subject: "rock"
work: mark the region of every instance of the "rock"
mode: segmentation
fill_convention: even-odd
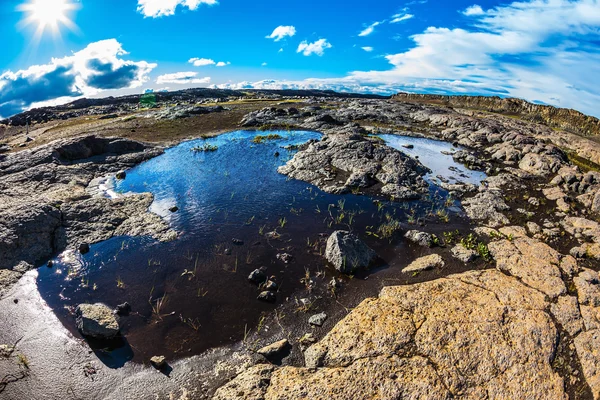
[[[591,211],[596,212],[600,212],[600,190],[598,190],[594,196],[591,207]]]
[[[526,223],[526,225],[528,230],[532,235],[536,235],[539,234],[542,230],[540,226],[534,222],[530,221]]]
[[[458,398],[513,398],[562,399],[566,397],[563,379],[551,366],[559,334],[546,310],[547,304],[542,294],[521,284],[518,280],[493,270],[469,272],[418,284],[384,288],[378,299],[366,299],[354,309],[319,342],[309,347],[304,354],[307,368],[287,367],[268,370],[268,382],[257,388],[260,377],[267,379],[265,371],[253,367],[224,386],[231,399],[245,399],[250,392],[255,398],[296,400],[310,398],[344,399],[395,398],[420,398],[437,399]]]
[[[274,282],[270,280],[268,280],[264,285],[264,289],[268,291],[275,292],[278,290],[278,285]]]
[[[50,268],[52,268],[54,265],[53,261],[51,260],[50,259],[47,263],[47,267]]]
[[[233,244],[240,246],[244,244],[243,240],[235,238],[233,238],[232,241]]]
[[[248,280],[253,283],[257,284],[261,284],[267,280],[267,277],[265,273],[265,269],[266,268],[262,267],[253,271],[252,271],[248,277]]]
[[[95,304],[80,304],[76,310],[76,321],[77,327],[85,337],[86,336],[102,339],[111,339],[118,335],[120,331],[118,317],[114,315],[111,309],[105,305],[100,303]]]
[[[169,208],[169,211],[173,213],[177,212],[179,209],[179,207],[177,206],[173,206]]]
[[[600,282],[598,274],[596,271],[590,269],[584,268],[577,277],[573,278],[573,283],[577,291],[579,303],[583,305],[594,307],[600,307]]]
[[[583,328],[583,321],[579,309],[579,305],[576,297],[570,296],[562,296],[558,298],[557,302],[551,305],[550,310],[556,319],[569,334],[574,338]]]
[[[523,228],[500,228],[501,233],[512,240],[504,239],[489,243],[488,247],[491,254],[496,261],[497,268],[519,278],[527,285],[544,293],[553,299],[566,293],[566,288],[561,276],[559,267],[562,255],[544,243],[526,236]]]
[[[432,254],[432,255],[421,257],[414,261],[402,270],[403,273],[407,273],[418,272],[429,270],[438,267],[443,268],[445,264],[441,256],[437,254]]]
[[[286,165],[279,167],[278,172],[291,178],[305,181],[313,184],[326,192],[338,194],[349,192],[353,188],[386,188],[385,193],[379,189],[380,194],[398,195],[398,198],[411,197],[427,193],[428,185],[422,177],[430,170],[419,162],[392,148],[366,139],[359,135],[336,134],[324,136],[321,141],[315,141],[311,142],[296,154]]]
[[[271,382],[271,374],[275,367],[269,364],[258,364],[239,374],[232,380],[217,390],[213,396],[213,400],[221,400],[244,399],[260,400],[265,398],[265,394]]]
[[[127,302],[124,303],[119,305],[118,304],[114,312],[118,315],[121,316],[128,316],[131,311],[131,305]]]
[[[90,247],[88,243],[81,243],[78,247],[79,252],[82,254],[86,254],[90,251]]]
[[[274,303],[276,300],[276,295],[271,291],[264,291],[262,292],[261,292],[257,298],[257,299],[265,302]]]
[[[115,176],[116,178],[117,179],[122,180],[126,178],[126,172],[122,170],[120,171],[118,171]]]
[[[163,368],[167,365],[166,358],[163,356],[153,356],[150,360],[151,363],[154,368],[159,369],[159,370]]]
[[[410,144],[405,144],[401,146],[407,149],[413,149],[414,147],[414,145]]]
[[[287,339],[283,339],[262,348],[257,351],[257,353],[262,355],[268,359],[279,356],[285,351],[292,347]]]
[[[405,233],[404,237],[410,241],[424,247],[433,247],[433,235],[428,233],[415,230],[412,230]]]
[[[598,367],[600,364],[600,354],[597,349],[600,348],[600,329],[595,329],[590,331],[580,333],[574,340],[575,348],[587,383],[591,389],[595,400],[600,399],[600,370]]]
[[[17,282],[22,277],[22,273],[15,271],[3,269],[0,269],[0,298],[2,298],[9,288]]]
[[[326,313],[322,312],[322,313],[317,314],[310,317],[308,321],[310,325],[321,327],[324,323],[328,317]]]
[[[326,259],[339,271],[346,274],[350,274],[360,268],[366,268],[376,259],[376,253],[370,248],[357,236],[347,231],[335,231],[327,240],[325,255]]]
[[[527,153],[519,163],[519,168],[527,172],[537,175],[546,177],[553,173],[556,173],[562,165],[562,161],[559,157],[550,155],[543,155],[532,153]]]
[[[456,244],[451,250],[452,256],[465,263],[468,263],[476,259],[480,255],[474,250],[465,248],[462,244]]]
[[[469,218],[478,221],[487,221],[488,225],[493,228],[508,224],[510,222],[506,216],[501,213],[503,211],[509,211],[510,207],[506,204],[501,196],[501,194],[496,191],[487,190],[471,198],[464,199],[462,204]]]
[[[276,258],[286,264],[287,264],[292,261],[293,257],[291,254],[285,253],[280,253],[276,255]]]

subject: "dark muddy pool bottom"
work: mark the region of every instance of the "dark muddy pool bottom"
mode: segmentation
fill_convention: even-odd
[[[159,243],[149,238],[118,237],[92,246],[88,254],[82,255],[67,251],[54,260],[54,268],[39,269],[38,287],[43,297],[69,330],[78,336],[72,311],[78,304],[101,302],[113,307],[128,301],[132,308],[131,315],[121,318],[123,339],[112,343],[96,342],[90,343],[101,360],[110,367],[119,367],[129,360],[147,362],[150,357],[162,354],[172,359],[201,353],[207,349],[241,340],[246,331],[259,323],[260,317],[306,289],[303,279],[307,270],[313,276],[327,270],[327,276],[338,276],[322,257],[328,235],[337,229],[352,230],[364,239],[388,265],[401,256],[404,243],[400,233],[385,238],[379,227],[398,221],[404,224],[413,223],[425,215],[436,215],[449,221],[458,220],[456,202],[448,199],[446,193],[432,185],[430,199],[417,202],[392,203],[386,200],[351,194],[341,196],[331,195],[303,182],[290,180],[276,172],[293,154],[295,146],[320,137],[316,132],[268,132],[281,138],[255,143],[254,138],[265,133],[238,131],[205,140],[185,142],[127,172],[126,180],[114,182],[113,192],[120,195],[129,192],[152,192],[155,197],[151,210],[165,217],[180,235],[174,242]],[[279,287],[274,305],[257,300],[259,289],[247,280],[249,273],[263,265]],[[433,145],[425,139],[406,138],[416,147]],[[276,256],[289,253],[293,258],[287,263]]]

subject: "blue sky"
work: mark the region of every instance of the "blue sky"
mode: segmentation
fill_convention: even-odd
[[[221,0],[4,0],[0,2],[0,37],[4,53],[0,63],[0,116],[6,116],[34,106],[62,103],[84,96],[93,97],[134,93],[164,89],[175,90],[187,87],[268,88],[318,88],[389,94],[399,91],[514,96],[533,101],[573,108],[599,117],[600,89],[597,84],[600,76],[600,0],[539,0],[516,2],[482,0],[452,1],[433,0],[401,1],[324,1],[306,0],[301,2]]]

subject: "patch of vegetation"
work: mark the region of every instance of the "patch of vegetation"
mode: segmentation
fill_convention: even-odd
[[[566,152],[568,158],[571,163],[577,166],[584,172],[593,171],[600,172],[600,165],[577,155],[575,152]]]
[[[216,146],[208,144],[204,144],[203,146],[197,146],[192,148],[191,151],[196,152],[213,152],[218,150],[218,146]]]
[[[486,261],[486,262],[490,262],[492,260],[492,256],[487,245],[482,242],[478,242],[476,250],[480,257]]]
[[[281,135],[277,134],[269,134],[267,135],[258,135],[256,136],[252,139],[252,143],[259,144],[269,141],[282,139],[283,138]]]

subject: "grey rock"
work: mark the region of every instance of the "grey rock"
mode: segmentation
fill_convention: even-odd
[[[267,280],[267,277],[265,273],[264,268],[259,268],[261,269],[256,269],[250,273],[249,277],[248,275],[248,280],[256,284],[261,284]]]
[[[321,327],[325,322],[328,317],[326,313],[322,312],[322,313],[317,314],[310,317],[308,321],[310,325]]]
[[[95,304],[80,304],[76,310],[76,321],[77,327],[85,337],[86,336],[103,339],[111,339],[118,335],[120,331],[118,318],[109,307],[100,303]]]
[[[407,239],[412,242],[424,247],[429,247],[433,246],[433,235],[426,232],[422,232],[417,230],[410,230],[403,236]]]
[[[452,256],[465,263],[471,262],[475,260],[478,256],[477,252],[471,249],[466,248],[460,244],[456,244],[451,250]]]
[[[274,303],[276,300],[276,295],[271,291],[263,291],[258,295],[257,299],[263,301],[271,303]]]
[[[360,268],[366,268],[373,262],[376,257],[376,253],[370,248],[357,236],[347,231],[336,231],[328,238],[326,248],[325,257],[337,270],[345,274],[349,274]]]

